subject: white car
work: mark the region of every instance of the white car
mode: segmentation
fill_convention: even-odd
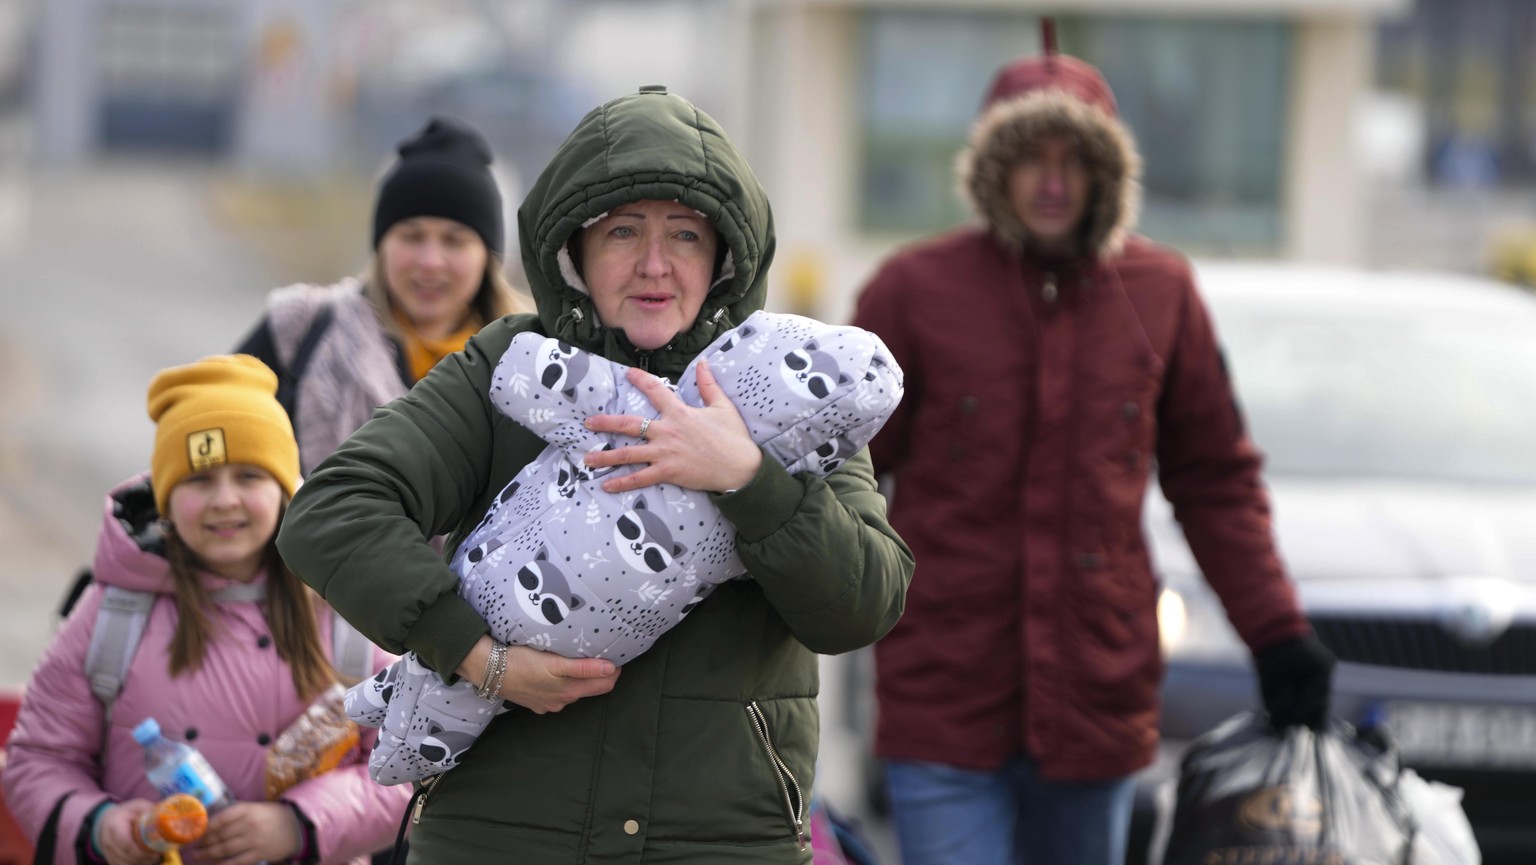
[[[1464,806],[1485,854],[1536,855],[1536,565],[1536,295],[1502,284],[1464,277],[1266,264],[1210,263],[1196,266],[1254,439],[1263,450],[1279,549],[1317,634],[1339,656],[1332,713],[1361,725],[1386,724],[1407,763],[1425,776],[1465,788]],[[1238,711],[1259,706],[1249,657],[1202,579],[1166,502],[1155,491],[1149,498],[1145,522],[1164,587],[1158,614],[1169,668],[1163,692],[1164,755],[1147,780],[1173,772],[1183,744]]]

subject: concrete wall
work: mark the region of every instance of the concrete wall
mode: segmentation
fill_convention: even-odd
[[[757,45],[774,59],[755,66],[766,78],[756,83],[751,99],[758,109],[750,113],[748,157],[773,202],[778,240],[773,299],[776,308],[835,319],[836,286],[845,286],[862,264],[850,249],[858,240],[855,224],[858,141],[856,86],[855,17],[840,9],[798,5],[756,17]]]
[[[1365,235],[1364,169],[1359,163],[1356,120],[1358,107],[1371,84],[1373,45],[1370,21],[1362,18],[1315,18],[1298,21],[1295,31],[1287,166],[1282,200],[1285,254],[1290,258],[1357,265],[1366,259]]]

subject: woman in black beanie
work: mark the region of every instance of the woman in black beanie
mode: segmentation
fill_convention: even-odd
[[[483,135],[462,122],[439,116],[397,146],[399,157],[380,183],[374,208],[372,239],[375,255],[365,274],[326,286],[300,284],[277,289],[269,296],[266,315],[236,350],[259,357],[279,375],[279,398],[293,420],[306,476],[381,405],[401,396],[441,358],[460,349],[481,326],[518,309],[503,270],[505,236],[501,195],[490,169],[492,153]]]

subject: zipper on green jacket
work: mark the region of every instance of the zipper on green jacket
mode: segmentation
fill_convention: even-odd
[[[786,816],[802,851],[806,848],[803,814],[804,799],[800,788],[792,772],[778,754],[773,744],[766,718],[756,702],[752,701],[747,704],[746,708],[753,725],[774,769],[779,785],[783,803],[786,808]]]
[[[418,824],[428,797],[442,777],[441,775],[435,775],[424,780],[412,810],[411,819],[412,826]]]

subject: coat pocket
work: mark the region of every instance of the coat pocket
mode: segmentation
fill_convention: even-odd
[[[756,701],[750,701],[745,707],[759,741],[773,769],[778,784],[778,793],[785,811],[786,822],[803,850],[806,845],[804,818],[805,802],[801,788],[792,771],[778,753],[774,745],[771,731],[766,718]]]

